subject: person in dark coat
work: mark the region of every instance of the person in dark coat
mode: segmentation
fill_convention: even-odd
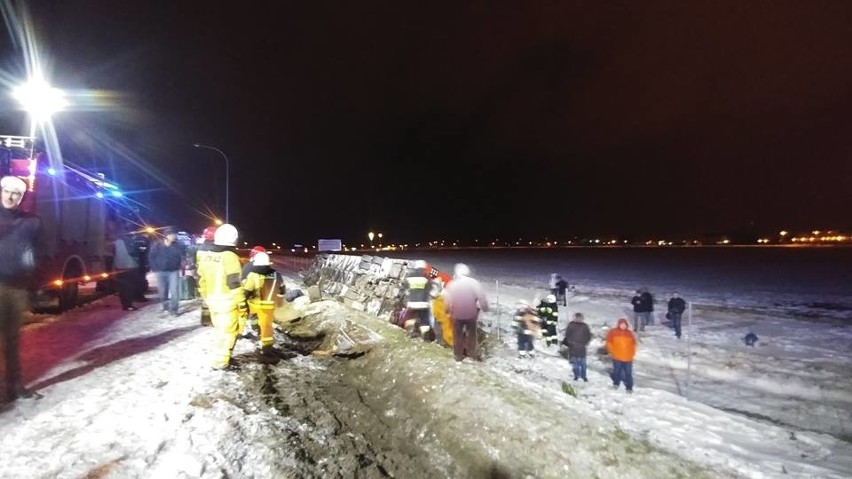
[[[631,304],[633,305],[634,316],[633,331],[644,331],[646,325],[653,325],[653,297],[647,290],[642,289],[636,290],[635,294],[631,300]]]
[[[0,334],[3,340],[5,379],[5,402],[11,402],[20,397],[31,397],[32,393],[24,388],[21,374],[19,341],[24,312],[29,308],[29,297],[28,288],[34,287],[33,280],[37,260],[43,247],[42,226],[41,220],[38,216],[20,210],[19,206],[27,189],[26,183],[18,176],[5,176],[0,181],[0,190],[2,201],[0,209]]]
[[[587,347],[590,342],[592,337],[590,329],[584,321],[584,317],[582,313],[575,313],[572,320],[568,325],[562,343],[568,347],[568,357],[573,369],[574,381],[581,379],[587,382],[587,364],[586,359],[587,351]]]
[[[185,257],[184,246],[176,240],[176,233],[173,228],[168,227],[163,230],[164,238],[153,245],[149,253],[149,261],[151,269],[155,273],[160,299],[162,303],[163,311],[169,312],[173,316],[177,316],[181,296],[180,283],[180,275]]]
[[[651,293],[647,289],[643,289],[640,296],[642,300],[644,311],[645,325],[654,325],[654,299]]]
[[[681,330],[682,316],[686,308],[686,304],[684,300],[680,298],[678,293],[674,292],[668,303],[667,317],[671,322],[677,338],[680,339],[682,331]]]
[[[130,253],[133,247],[132,242],[132,236],[128,233],[120,236],[114,243],[113,277],[123,311],[134,311],[138,309],[133,303],[139,292],[140,285],[138,279],[138,265],[137,261]]]
[[[557,302],[562,304],[562,306],[567,306],[567,292],[569,285],[567,281],[560,275],[557,275],[556,288],[556,292]]]

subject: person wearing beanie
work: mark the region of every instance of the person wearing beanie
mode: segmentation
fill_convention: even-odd
[[[27,191],[27,184],[18,176],[4,176],[0,182],[0,196],[2,203],[0,210],[0,335],[3,339],[5,379],[3,402],[11,402],[21,397],[32,397],[32,392],[25,390],[21,372],[19,342],[24,313],[29,307],[29,296],[28,287],[32,286],[36,265],[36,261],[42,248],[42,223],[39,217],[18,209]]]

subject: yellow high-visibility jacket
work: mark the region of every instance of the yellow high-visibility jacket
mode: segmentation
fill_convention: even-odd
[[[263,309],[271,310],[281,305],[284,300],[285,288],[284,281],[280,274],[269,266],[261,267],[253,266],[243,282],[243,288],[248,298],[249,307],[254,310]]]
[[[196,251],[195,256],[196,273],[199,278],[198,292],[199,296],[203,299],[205,298],[205,292],[202,290],[201,285],[202,280],[201,278],[202,274],[200,265],[204,262],[204,258],[208,255],[212,253],[212,251],[215,246],[209,243],[206,243],[199,245]]]
[[[228,312],[238,308],[245,300],[244,294],[241,282],[241,266],[239,258],[233,248],[223,247],[216,247],[206,254],[198,256],[199,292],[205,300],[210,310],[214,312]]]

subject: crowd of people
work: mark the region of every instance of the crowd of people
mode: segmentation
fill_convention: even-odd
[[[411,265],[406,273],[402,292],[405,307],[400,313],[397,324],[405,329],[411,338],[420,338],[428,342],[436,342],[443,346],[452,348],[455,360],[459,363],[467,358],[479,359],[477,331],[479,313],[489,309],[487,297],[480,283],[472,277],[470,269],[464,264],[460,263],[455,265],[452,277],[440,272],[428,265],[425,261],[417,260]]]
[[[238,230],[231,224],[205,228],[198,245],[179,240],[174,227],[161,228],[153,241],[124,221],[106,244],[104,255],[104,266],[111,280],[98,285],[104,291],[117,293],[122,309],[129,312],[138,309],[134,303],[149,301],[147,275],[149,270],[156,279],[158,297],[164,317],[180,315],[180,300],[197,294],[202,298],[201,324],[215,327],[215,354],[210,365],[215,369],[233,369],[232,352],[239,334],[254,340],[249,319],[256,319],[259,351],[262,357],[274,359],[279,351],[274,347],[273,326],[273,312],[285,299],[284,279],[271,266],[269,254],[260,246],[253,249],[248,263],[244,268],[236,251]],[[0,324],[5,375],[0,403],[11,402],[34,394],[24,388],[21,373],[19,342],[24,313],[30,309],[29,292],[35,289],[36,260],[44,248],[43,226],[40,217],[19,208],[27,191],[27,183],[17,176],[9,175],[0,179]]]

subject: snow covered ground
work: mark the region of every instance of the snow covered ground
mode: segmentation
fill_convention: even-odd
[[[312,384],[333,358],[300,356],[273,366],[250,365],[248,374],[213,372],[208,366],[212,329],[200,327],[194,302],[182,303],[187,313],[177,318],[163,317],[154,305],[135,312],[122,312],[115,297],[108,297],[59,316],[42,316],[25,328],[22,345],[24,373],[28,386],[44,396],[39,399],[24,399],[0,412],[0,478],[39,477],[354,477],[353,469],[318,458],[338,441],[348,441],[348,449],[364,451],[356,457],[376,458],[369,439],[353,431],[341,432],[330,411],[300,411],[331,387]],[[527,287],[500,285],[498,307],[482,319],[496,331],[499,324],[507,344],[482,364],[465,365],[541,401],[534,407],[551,411],[553,429],[581,422],[611,429],[692,462],[707,471],[753,478],[795,477],[852,478],[852,377],[849,373],[852,338],[848,327],[745,314],[739,311],[695,308],[692,327],[679,342],[666,326],[649,327],[641,342],[635,366],[636,392],[631,396],[612,388],[607,374],[608,362],[593,355],[607,326],[628,313],[621,299],[577,293],[561,313],[563,323],[571,312],[582,311],[597,337],[590,348],[590,383],[571,383],[577,390],[576,400],[562,392],[561,383],[571,378],[570,365],[552,349],[531,360],[516,359],[508,332],[510,306],[518,299],[530,299],[539,292]],[[761,339],[755,348],[746,348],[741,340],[744,321],[761,323]],[[595,468],[570,471],[577,477],[616,477],[605,465],[588,460]],[[236,354],[250,355],[255,345],[240,340]],[[498,298],[493,278],[483,277],[492,299]],[[387,472],[376,468],[362,474],[381,478]],[[253,381],[272,371],[277,381]],[[527,423],[513,421],[508,426],[523,432]],[[448,350],[435,360],[451,366]],[[482,410],[481,414],[500,418],[499,411]],[[308,395],[298,391],[306,385],[316,389]],[[587,439],[581,435],[572,438],[578,445]]]

